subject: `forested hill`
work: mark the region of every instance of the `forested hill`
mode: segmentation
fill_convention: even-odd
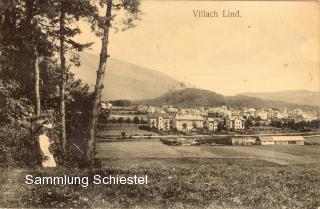
[[[301,108],[309,110],[315,110],[320,108],[312,106],[289,103],[280,101],[268,100],[252,97],[242,95],[232,96],[224,96],[212,91],[194,88],[188,88],[180,90],[168,92],[161,96],[153,99],[134,101],[139,104],[156,105],[169,105],[190,107],[201,106],[214,106],[227,105],[233,107],[248,107],[261,108],[265,107],[276,108],[283,108],[285,107],[290,109],[297,108]]]
[[[224,96],[208,90],[205,90],[193,88],[186,88],[188,89],[184,89],[176,91],[172,91],[168,92],[161,96],[153,99],[138,101],[136,102],[151,105],[165,105],[186,106],[210,106],[227,105],[226,100]]]
[[[134,100],[154,98],[155,97],[160,96],[180,83],[176,80],[157,71],[148,69],[143,67],[119,60],[110,58],[107,62],[107,66],[105,78],[103,83],[104,87],[102,98],[104,100],[108,100],[125,99]],[[73,70],[76,77],[81,79],[92,87],[95,83],[97,66],[99,62],[99,56],[83,53],[81,55],[81,66]]]

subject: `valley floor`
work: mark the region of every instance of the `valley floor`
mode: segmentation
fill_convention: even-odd
[[[0,207],[22,207],[105,208],[154,208],[158,209],[167,208],[173,209],[192,208],[196,209],[203,208],[211,209],[234,208],[248,208],[252,209],[261,208],[269,209],[274,208],[308,208],[312,209],[320,206],[320,147],[314,146],[250,146],[243,147],[221,146],[214,147],[210,146],[186,146],[175,147],[164,145],[155,140],[149,140],[147,144],[142,141],[128,142],[99,143],[97,149],[102,161],[102,167],[92,171],[86,169],[64,168],[29,170],[31,169],[0,169]],[[27,174],[35,176],[86,176],[91,177],[97,174],[103,176],[113,175],[130,176],[136,175],[141,176],[148,175],[148,185],[97,185],[89,184],[88,188],[80,185],[26,185],[24,181]]]
[[[101,159],[108,158],[127,158],[131,159],[138,158],[210,158],[214,159],[225,158],[232,158],[236,160],[239,158],[250,158],[263,160],[282,165],[306,164],[318,163],[320,159],[320,146],[294,145],[267,145],[245,146],[207,146],[209,145],[201,146],[169,146],[162,143],[158,139],[149,140],[127,141],[110,142],[98,143],[96,146],[98,154],[97,157]]]

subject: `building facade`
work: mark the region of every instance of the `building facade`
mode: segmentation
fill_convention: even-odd
[[[147,122],[148,120],[148,125],[150,128],[154,128],[160,130],[170,130],[171,127],[170,124],[171,119],[170,116],[163,114],[150,114],[148,117]]]
[[[301,136],[259,136],[258,139],[261,145],[304,145],[304,138]]]
[[[227,128],[227,129],[234,130],[241,130],[245,129],[245,120],[242,118],[237,116],[235,117],[231,117],[227,118],[226,124]]]
[[[207,118],[206,121],[206,126],[209,131],[211,131],[215,132],[219,130],[219,126],[223,125],[222,124],[222,122],[221,118]]]
[[[179,131],[187,131],[194,130],[198,128],[203,128],[204,119],[202,116],[198,115],[183,115],[177,114],[173,119],[173,128],[175,128]]]

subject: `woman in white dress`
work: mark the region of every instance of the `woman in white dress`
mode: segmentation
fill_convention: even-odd
[[[41,125],[41,127],[38,139],[41,152],[42,152],[43,157],[42,162],[42,166],[45,167],[57,167],[56,162],[53,155],[50,151],[49,149],[50,145],[54,143],[47,135],[48,130],[51,129],[52,129],[52,124],[47,121],[48,120],[42,120],[44,121],[39,121]]]

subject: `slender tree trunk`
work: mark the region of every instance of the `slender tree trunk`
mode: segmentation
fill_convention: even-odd
[[[61,3],[60,13],[60,33],[59,37],[60,41],[60,52],[61,72],[60,95],[60,106],[61,124],[62,146],[64,157],[65,160],[66,152],[66,146],[67,142],[66,137],[66,130],[65,111],[65,95],[66,75],[66,68],[65,49],[65,39],[64,35],[65,27],[65,12],[63,7],[63,3]]]
[[[37,50],[35,40],[33,40],[33,45],[32,49],[33,53],[33,60],[34,78],[34,82],[35,100],[35,107],[36,116],[39,116],[41,113],[41,109],[40,92],[40,74],[39,63],[39,59]]]
[[[34,21],[33,15],[34,1],[32,0],[27,0],[26,3],[26,16],[25,25],[24,25],[26,33],[28,33],[29,30],[29,34],[27,34],[27,41],[28,40],[31,52],[31,56],[30,67],[33,68],[34,76],[34,94],[35,102],[34,100],[35,108],[35,112],[36,116],[39,116],[41,112],[40,88],[40,75],[39,62],[39,58],[37,50],[35,37],[32,25],[33,19]]]
[[[99,113],[98,110],[101,99],[101,94],[103,87],[103,83],[105,72],[107,59],[108,55],[107,52],[108,52],[107,48],[108,44],[109,34],[110,25],[112,17],[111,15],[112,11],[112,0],[108,0],[107,4],[106,15],[106,19],[103,30],[102,46],[101,47],[99,66],[97,71],[97,75],[94,94],[93,101],[92,110],[91,114],[89,130],[90,132],[89,138],[87,146],[87,152],[86,154],[87,158],[90,162],[91,167],[95,166],[94,165],[95,157],[95,135],[97,122]]]

